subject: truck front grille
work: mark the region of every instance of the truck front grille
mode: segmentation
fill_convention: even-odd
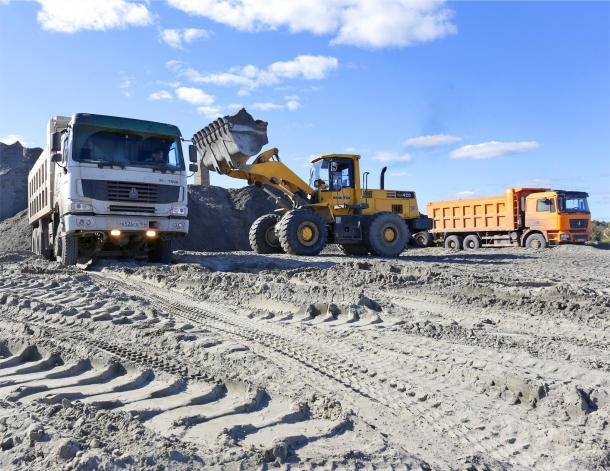
[[[109,208],[110,211],[119,212],[145,213],[150,214],[155,213],[155,209],[156,208],[152,207],[130,206],[126,205],[110,205]]]
[[[586,229],[588,226],[588,219],[570,219],[570,228],[575,229]]]
[[[165,204],[178,202],[180,190],[180,186],[174,185],[165,185],[136,182],[112,181],[100,180],[82,179],[83,196],[94,199],[105,201],[130,202],[157,204]]]

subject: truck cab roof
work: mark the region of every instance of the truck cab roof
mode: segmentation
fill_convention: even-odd
[[[170,124],[144,120],[113,116],[84,113],[77,113],[72,118],[72,125],[88,125],[116,130],[118,129],[128,131],[144,132],[152,134],[156,134],[170,136],[181,137],[180,129],[177,126]]]

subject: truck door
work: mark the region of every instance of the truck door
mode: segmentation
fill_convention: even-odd
[[[526,208],[525,223],[526,227],[546,232],[553,229],[556,225],[556,218],[557,214],[555,198],[551,196],[537,195],[530,195],[526,200]]]

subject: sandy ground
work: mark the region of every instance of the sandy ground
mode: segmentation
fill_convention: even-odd
[[[44,261],[25,251],[0,251],[0,469],[502,469],[602,470],[610,468],[610,251],[574,246],[535,251],[526,249],[485,250],[469,253],[433,248],[407,251],[397,260],[340,256],[331,249],[314,258],[228,253],[177,252],[172,266],[130,261],[104,260],[71,268]]]

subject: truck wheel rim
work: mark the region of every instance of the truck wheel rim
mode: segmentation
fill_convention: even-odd
[[[317,241],[319,237],[319,231],[316,225],[308,221],[306,221],[301,223],[298,227],[297,232],[297,236],[300,243],[306,246],[310,246],[314,245]]]
[[[396,230],[394,228],[390,227],[386,227],[383,233],[383,237],[385,242],[389,243],[394,242],[397,236]]]
[[[265,232],[265,241],[271,246],[277,246],[279,245],[279,241],[275,232],[275,226],[270,226]]]

